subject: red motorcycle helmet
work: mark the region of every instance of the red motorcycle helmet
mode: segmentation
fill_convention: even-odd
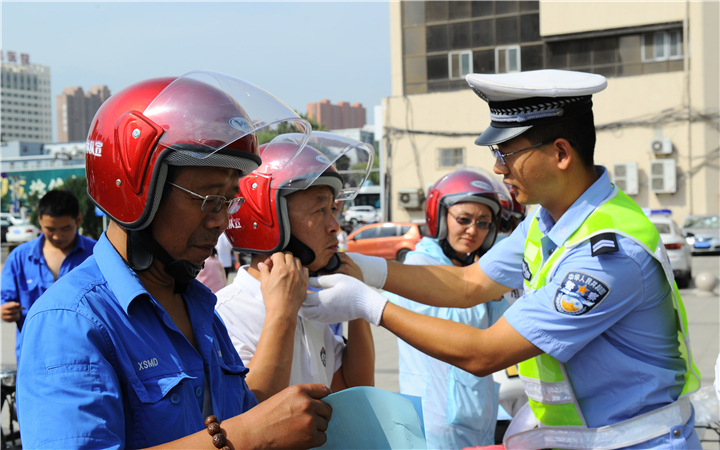
[[[207,166],[239,169],[241,176],[251,172],[261,164],[255,132],[266,126],[285,121],[294,122],[304,133],[306,141],[311,129],[308,123],[270,94],[240,79],[213,72],[192,72],[177,78],[159,78],[139,82],[111,96],[100,108],[92,121],[86,144],[86,168],[89,196],[107,215],[124,228],[131,230],[142,230],[151,223],[159,205],[165,183],[168,166]],[[296,152],[305,144],[301,140]]]
[[[519,203],[514,195],[511,191],[512,205],[512,210],[510,216],[506,219],[501,220],[500,232],[505,233],[510,233],[523,221],[526,216],[526,206]]]
[[[512,199],[510,193],[504,185],[483,169],[472,167],[467,167],[455,171],[441,178],[429,189],[425,211],[427,229],[430,237],[440,240],[447,238],[447,211],[449,207],[457,203],[466,202],[476,202],[489,206],[493,213],[493,226],[481,246],[479,250],[486,251],[494,244],[501,220],[509,217],[512,210]]]
[[[230,222],[226,234],[235,251],[249,253],[269,254],[287,249],[300,258],[304,265],[309,265],[316,258],[296,251],[297,245],[291,232],[287,208],[286,196],[298,190],[306,189],[312,186],[330,186],[336,201],[342,201],[354,198],[366,179],[373,164],[374,150],[371,145],[329,133],[313,131],[307,144],[297,156],[288,163],[288,159],[294,155],[299,137],[292,134],[282,135],[260,148],[262,165],[250,175],[241,179],[239,195],[246,199],[238,212],[230,216]]]

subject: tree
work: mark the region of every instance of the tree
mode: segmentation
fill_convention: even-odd
[[[97,240],[100,236],[103,230],[102,217],[95,215],[95,204],[90,198],[87,192],[87,177],[72,177],[65,180],[64,188],[70,190],[78,199],[80,212],[82,216],[82,234]]]

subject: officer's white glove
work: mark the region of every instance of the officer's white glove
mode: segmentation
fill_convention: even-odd
[[[361,318],[377,326],[381,323],[382,314],[388,299],[355,278],[340,274],[335,274],[316,278],[310,278],[310,285],[324,290],[307,294],[305,300],[299,311],[299,315],[307,320],[324,323],[338,323]]]
[[[375,288],[382,289],[385,283],[387,276],[387,262],[384,258],[369,256],[357,253],[350,253],[346,252],[345,254],[349,256],[357,266],[361,269],[365,284]]]

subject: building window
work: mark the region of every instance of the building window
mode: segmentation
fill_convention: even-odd
[[[682,33],[678,30],[671,31],[664,31],[652,33],[647,33],[643,34],[642,57],[643,61],[662,61],[683,58],[682,45]]]
[[[449,148],[445,149],[438,149],[438,167],[441,168],[464,166],[464,148]]]
[[[428,56],[426,60],[427,74],[427,80],[446,80],[448,77],[448,58],[444,55],[436,55],[434,56]]]
[[[499,47],[495,49],[495,56],[496,68],[495,66],[496,73],[503,73],[518,72],[521,70],[520,47],[516,45],[515,46],[503,47]]]
[[[449,52],[448,57],[449,71],[451,79],[463,79],[468,74],[473,73],[472,58],[472,51],[468,50],[467,51],[453,52]]]

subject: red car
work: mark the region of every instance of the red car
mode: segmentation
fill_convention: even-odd
[[[352,252],[389,259],[396,259],[402,262],[408,252],[414,250],[416,245],[426,233],[424,224],[408,223],[397,223],[390,222],[384,223],[369,224],[354,231],[348,236],[348,252]]]

